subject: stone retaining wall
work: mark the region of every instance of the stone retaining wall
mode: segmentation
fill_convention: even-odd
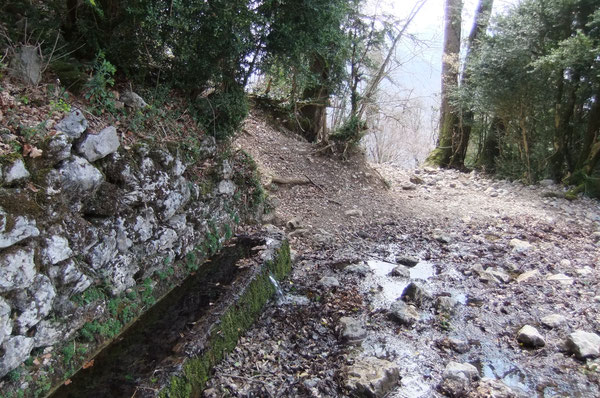
[[[240,152],[227,157],[218,155],[215,141],[208,136],[196,150],[200,155],[193,164],[176,151],[141,144],[131,148],[120,147],[120,136],[113,126],[98,132],[89,131],[87,119],[76,109],[55,127],[58,133],[44,142],[42,156],[24,159],[19,156],[0,159],[0,360],[0,395],[10,396],[6,391],[25,389],[33,396],[43,395],[53,382],[67,377],[96,350],[161,296],[198,267],[202,259],[216,250],[222,242],[230,237],[235,224],[244,218],[261,213],[262,192],[257,184],[252,161]],[[67,342],[79,337],[83,329],[93,336],[82,353],[65,361],[63,348]],[[111,333],[100,327],[112,321]]]

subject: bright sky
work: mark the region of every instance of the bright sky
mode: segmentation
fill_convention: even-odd
[[[418,48],[411,41],[405,41],[398,52],[398,57],[406,61],[402,69],[394,73],[393,79],[405,89],[412,91],[414,97],[422,98],[423,102],[429,106],[437,106],[436,96],[440,91],[444,9],[445,0],[427,0],[408,31],[423,42]],[[401,18],[408,16],[415,5],[415,0],[368,0],[368,12],[370,13],[376,10],[382,10],[387,13],[391,13]],[[479,0],[465,0],[463,11],[463,37],[467,36],[471,29],[474,13]],[[519,0],[495,0],[494,7],[494,13],[501,12],[507,8],[517,4]]]

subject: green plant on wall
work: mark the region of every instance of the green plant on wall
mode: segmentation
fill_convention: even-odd
[[[114,97],[109,88],[115,84],[114,76],[116,69],[105,57],[104,53],[101,51],[97,54],[94,66],[94,72],[91,78],[85,84],[85,98],[89,100],[94,107],[95,112],[99,114],[106,110],[111,112],[115,110]]]

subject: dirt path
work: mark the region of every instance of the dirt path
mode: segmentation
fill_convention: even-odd
[[[600,333],[599,232],[600,210],[596,201],[582,198],[571,203],[559,197],[562,191],[556,185],[529,187],[516,183],[488,180],[478,175],[436,170],[401,170],[390,167],[369,168],[358,159],[342,162],[316,152],[317,148],[271,126],[254,114],[235,144],[247,151],[258,161],[275,209],[268,221],[286,229],[296,256],[293,274],[283,287],[284,298],[272,303],[230,356],[217,369],[205,397],[340,397],[353,396],[426,397],[450,396],[493,397],[600,397],[598,360],[576,358],[574,345],[565,344],[572,332]],[[524,325],[530,325],[540,334],[525,330],[519,342],[517,336]],[[597,351],[600,347],[593,336],[585,335]]]

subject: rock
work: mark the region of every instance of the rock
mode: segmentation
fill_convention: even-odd
[[[117,151],[120,145],[119,139],[116,128],[112,126],[109,126],[100,131],[98,134],[87,134],[81,143],[77,147],[78,152],[90,162],[93,162],[103,158]]]
[[[361,341],[366,337],[367,333],[363,322],[359,319],[354,318],[350,317],[343,317],[339,320],[341,327],[341,332],[340,334],[343,341],[351,343],[357,343]]]
[[[16,325],[20,334],[25,334],[30,328],[34,326],[50,313],[54,299],[56,295],[56,290],[47,276],[38,274],[27,292],[27,305],[21,308],[21,313],[16,321]]]
[[[4,175],[4,179],[5,183],[10,184],[29,178],[30,174],[26,168],[24,163],[22,159],[19,158],[10,165],[5,168]]]
[[[218,190],[219,194],[228,196],[232,196],[234,195],[236,190],[236,186],[234,182],[230,180],[223,180],[219,183],[218,188]]]
[[[545,346],[546,343],[544,337],[539,333],[537,329],[529,325],[525,325],[518,331],[517,336],[517,341],[522,344],[526,347],[531,348],[537,348]]]
[[[417,258],[410,256],[396,256],[396,261],[397,263],[408,267],[412,267],[416,266],[419,262],[420,260]]]
[[[350,209],[352,210],[347,210],[345,213],[346,216],[351,217],[362,217],[363,215],[363,214],[362,210],[356,209]]]
[[[417,306],[421,306],[425,300],[430,298],[430,296],[425,290],[422,285],[416,282],[411,282],[406,286],[401,295],[401,300],[408,303],[413,303]]]
[[[88,276],[86,275],[79,269],[74,261],[71,260],[66,262],[61,266],[52,267],[50,273],[50,277],[61,286],[69,286],[70,290],[68,294],[70,296],[80,293],[86,290],[92,283]]]
[[[17,367],[28,358],[33,348],[34,342],[32,338],[21,336],[14,336],[5,341],[2,345],[2,350],[4,353],[0,358],[0,379]]]
[[[511,279],[510,275],[503,271],[497,269],[489,268],[488,269],[480,273],[480,278],[484,281],[490,281],[498,283],[508,283]]]
[[[399,266],[394,267],[390,273],[389,274],[390,276],[395,277],[406,279],[410,279],[410,272],[409,270],[406,266],[402,265],[397,265]]]
[[[542,277],[541,276],[540,272],[536,269],[534,270],[528,271],[523,273],[518,276],[516,280],[518,283],[522,283],[527,281],[531,279],[536,279],[540,277]]]
[[[73,195],[92,195],[99,187],[104,180],[104,177],[100,171],[93,166],[85,159],[80,157],[74,156],[72,160],[67,161],[56,171],[51,172],[49,177],[52,181],[55,175],[54,172],[58,173],[58,179],[63,189],[68,191]]]
[[[488,378],[483,378],[479,383],[475,390],[471,392],[470,398],[518,398],[517,394],[505,384],[501,381]]]
[[[553,329],[557,328],[566,323],[566,319],[563,315],[557,314],[552,314],[547,316],[546,316],[541,319],[541,322],[543,326]]]
[[[579,359],[595,358],[600,357],[600,336],[594,333],[578,330],[567,337],[566,345],[568,352],[574,354]]]
[[[361,263],[357,263],[359,264],[352,264],[344,268],[345,271],[349,273],[353,273],[358,275],[364,277],[370,273],[371,273],[371,269],[367,264]]]
[[[420,185],[424,184],[424,180],[421,178],[415,175],[411,177],[410,177],[409,181],[414,184],[416,185]]]
[[[366,357],[356,361],[352,366],[349,366],[347,370],[348,378],[346,382],[346,387],[353,392],[353,396],[369,398],[382,398],[397,385],[399,378],[399,367],[393,363],[389,361],[372,357]]]
[[[127,106],[136,109],[144,108],[148,106],[144,99],[136,93],[132,91],[126,91],[120,95],[120,100]]]
[[[593,274],[593,270],[591,267],[587,266],[584,266],[586,267],[576,269],[575,272],[580,276],[585,277],[589,276]]]
[[[0,293],[4,293],[20,289],[24,289],[28,287],[33,283],[36,273],[34,259],[34,253],[33,249],[20,249],[15,251],[0,254]]]
[[[416,190],[417,186],[413,184],[403,184],[401,188],[406,191],[412,191]]]
[[[18,216],[11,220],[9,215],[0,207],[0,249],[9,247],[27,238],[39,236],[40,232],[36,225],[36,221],[22,216]],[[10,226],[10,230],[6,229]]]
[[[521,240],[517,239],[513,239],[509,242],[509,246],[512,247],[513,251],[517,252],[518,253],[523,253],[531,249],[532,245],[528,242]]]
[[[447,244],[451,243],[453,239],[452,238],[451,236],[442,232],[438,230],[433,232],[433,239],[443,244]]]
[[[335,288],[340,287],[340,283],[338,279],[334,277],[330,277],[327,276],[323,277],[319,280],[319,285],[324,288],[327,289]]]
[[[458,353],[464,354],[470,350],[470,346],[468,342],[466,341],[455,338],[448,338],[448,342],[450,346],[451,349]]]
[[[70,113],[55,126],[55,130],[62,132],[71,139],[76,140],[87,130],[88,126],[88,122],[85,118],[82,112],[78,109],[74,108]]]
[[[42,321],[37,325],[36,329],[36,333],[34,337],[34,348],[42,347],[51,346],[55,344],[66,340],[70,338],[70,334],[69,336],[66,325],[58,322],[46,321]]]
[[[545,179],[538,182],[538,184],[542,187],[548,188],[549,187],[553,185],[554,185],[554,180],[550,179]]]
[[[458,306],[458,302],[453,298],[449,296],[440,296],[436,299],[435,306],[436,312],[439,314],[449,314],[451,315],[455,313]]]
[[[117,256],[118,251],[117,248],[116,233],[114,230],[109,233],[106,233],[104,239],[91,249],[87,255],[88,262],[94,270],[98,270],[102,268]]]
[[[575,281],[570,277],[564,274],[560,273],[559,274],[549,275],[546,279],[549,281],[558,282],[563,285],[572,285]]]
[[[53,235],[49,239],[45,239],[45,246],[42,250],[42,257],[48,264],[54,265],[67,259],[71,257],[73,253],[69,246],[69,243],[67,239],[61,236]]]
[[[11,335],[12,331],[11,308],[9,305],[1,296],[0,299],[0,345]]]
[[[402,301],[395,301],[391,306],[388,315],[390,319],[404,326],[410,326],[418,322],[420,318],[417,309],[412,305],[407,304]]]
[[[298,218],[296,217],[290,220],[286,223],[286,227],[291,230],[295,230],[301,227],[302,225],[302,221]]]
[[[12,75],[29,85],[33,86],[37,86],[41,80],[42,76],[42,68],[43,61],[41,57],[41,52],[39,46],[23,45],[20,48],[16,49],[14,56],[11,62],[11,66],[10,70]]]
[[[452,361],[446,365],[443,374],[443,379],[448,379],[459,380],[469,382],[475,381],[479,379],[479,372],[476,367],[468,363],[460,363]]]

